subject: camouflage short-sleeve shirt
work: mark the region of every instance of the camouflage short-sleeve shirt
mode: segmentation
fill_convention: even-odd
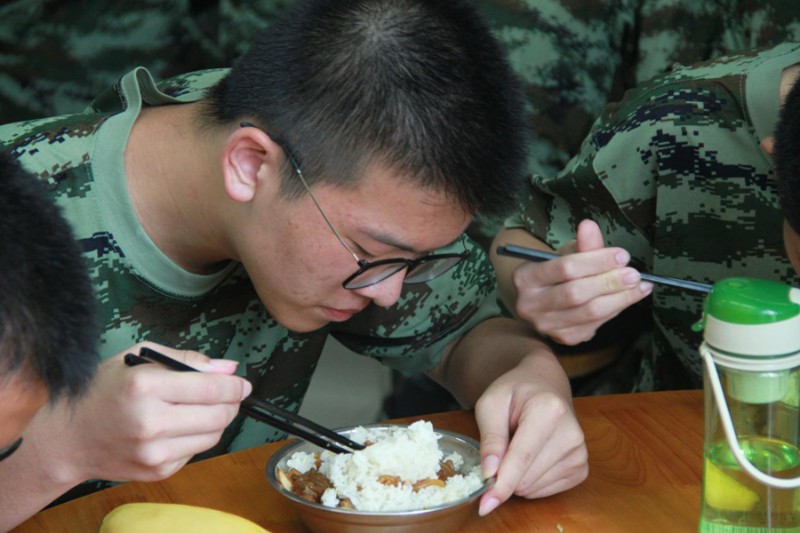
[[[197,275],[185,271],[168,259],[151,241],[138,221],[127,191],[122,157],[130,130],[142,105],[174,105],[200,99],[205,89],[223,77],[225,69],[190,73],[157,85],[147,70],[140,67],[126,75],[82,114],[21,122],[0,127],[0,143],[11,149],[27,170],[46,182],[74,228],[93,280],[104,329],[101,340],[102,356],[109,357],[144,339],[240,361],[238,372],[254,384],[254,394],[294,411],[299,408],[327,336],[331,334],[351,349],[408,374],[427,371],[439,362],[444,346],[487,317],[499,314],[493,270],[484,253],[470,241],[470,257],[446,274],[427,284],[407,286],[396,305],[384,310],[373,305],[350,320],[309,333],[295,334],[278,324],[261,304],[243,267],[234,261],[215,275]],[[238,418],[227,430],[220,444],[210,454],[249,447],[285,436],[264,424]]]
[[[783,69],[800,61],[800,45],[792,42],[766,51],[746,53],[675,70],[629,92],[623,100],[606,108],[583,143],[580,153],[555,177],[533,176],[529,196],[520,212],[506,222],[506,227],[523,227],[556,249],[574,237],[577,224],[586,217],[599,223],[607,245],[622,246],[631,252],[633,266],[663,275],[709,282],[731,276],[751,276],[791,283],[795,275],[783,249],[782,222],[771,161],[758,144],[773,132],[779,109],[779,78]],[[652,298],[645,300],[653,316],[653,346],[642,362],[635,388],[647,390],[700,385],[701,365],[697,350],[702,336],[690,328],[701,317],[702,295],[657,285]]]

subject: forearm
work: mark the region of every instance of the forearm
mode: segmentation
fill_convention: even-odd
[[[523,373],[528,382],[545,382],[563,398],[571,398],[570,385],[562,367],[547,345],[539,339],[529,325],[511,319],[498,317],[488,320],[476,327],[458,341],[446,355],[442,362],[430,375],[435,380],[450,391],[463,405],[472,406],[490,385],[508,372]]]

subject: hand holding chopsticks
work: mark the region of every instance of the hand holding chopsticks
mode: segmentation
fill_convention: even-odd
[[[349,453],[354,450],[364,449],[364,445],[355,442],[337,433],[314,422],[275,405],[249,396],[241,402],[240,411],[250,417],[315,444],[336,453]],[[133,366],[146,363],[159,363],[173,370],[198,372],[192,367],[149,348],[142,347],[139,356],[131,353],[125,355],[125,363],[129,366]]]
[[[642,280],[650,282],[684,289],[698,292],[709,293],[711,289],[711,285],[704,283],[681,279],[645,273],[639,273]],[[563,256],[554,253],[507,244],[496,249],[497,253],[501,255],[519,258],[531,261],[545,261]]]

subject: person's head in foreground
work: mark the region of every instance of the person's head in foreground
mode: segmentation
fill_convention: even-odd
[[[800,273],[800,77],[797,77],[782,104],[779,121],[775,131],[772,153],[775,164],[775,170],[778,177],[778,185],[782,212],[785,220],[784,227],[784,244],[789,258],[796,271]]]
[[[240,205],[234,248],[273,318],[293,331],[312,331],[332,321],[345,321],[372,302],[387,307],[398,299],[403,283],[425,282],[452,267],[464,250],[460,237],[476,212],[495,217],[511,209],[524,166],[525,140],[521,92],[501,50],[482,20],[466,2],[433,0],[312,0],[295,4],[259,38],[212,91],[201,116],[202,126],[212,133],[237,128],[226,140],[223,156],[224,185],[228,197]],[[451,254],[420,264],[408,262],[452,243]]]
[[[38,410],[46,403],[61,397],[75,398],[87,388],[97,366],[94,298],[91,286],[70,227],[62,216],[60,210],[46,195],[41,182],[26,174],[8,154],[0,152],[0,279],[0,460],[10,455],[20,444],[23,430]]]

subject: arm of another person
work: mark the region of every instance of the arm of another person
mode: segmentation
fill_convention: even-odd
[[[583,434],[573,411],[569,381],[554,355],[526,324],[509,318],[495,317],[482,322],[449,347],[440,363],[429,375],[452,393],[462,404],[475,407],[475,413],[481,436],[481,456],[482,470],[487,477],[496,476],[495,485],[482,496],[480,507],[481,516],[487,514],[514,494],[528,498],[544,497],[573,487],[585,479],[588,473],[587,454]]]
[[[235,361],[211,360],[199,353],[175,350],[147,343],[151,347],[204,371],[200,373],[172,371],[154,364],[126,367],[121,353],[101,364],[92,386],[85,396],[73,403],[61,402],[42,408],[24,434],[24,441],[15,454],[0,463],[0,531],[7,531],[37,512],[72,487],[90,479],[153,481],[171,476],[196,454],[210,448],[218,442],[224,429],[237,414],[240,401],[250,393],[251,387],[245,379],[230,375],[236,368]],[[139,344],[128,351],[138,354]]]

